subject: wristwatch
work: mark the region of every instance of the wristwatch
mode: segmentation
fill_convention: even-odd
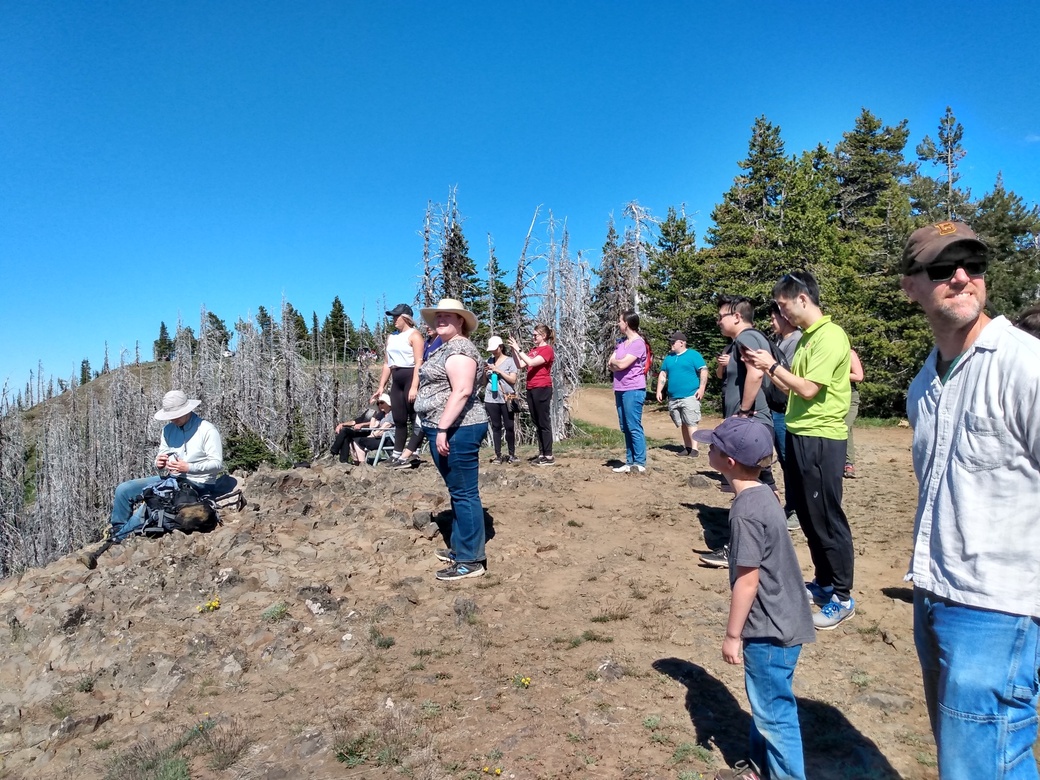
[[[774,376],[775,371],[781,364],[778,360],[768,369],[768,373],[770,376]]]

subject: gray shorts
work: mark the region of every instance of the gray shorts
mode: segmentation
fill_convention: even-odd
[[[669,414],[674,424],[678,427],[683,424],[691,427],[695,427],[701,419],[701,404],[694,395],[689,397],[674,399],[669,399],[668,406]]]

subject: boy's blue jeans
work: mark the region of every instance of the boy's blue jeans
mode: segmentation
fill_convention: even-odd
[[[750,757],[769,780],[805,780],[804,761],[797,706],[792,686],[794,671],[802,646],[782,647],[766,641],[743,641],[743,652],[746,690],[753,716],[750,739]]]
[[[939,775],[945,780],[1036,780],[1039,771],[1031,750],[1038,733],[1038,668],[1040,664],[1040,619],[963,606],[916,587],[914,591],[914,638],[922,670],[926,702],[937,747]]]
[[[487,433],[488,424],[485,422],[451,429],[448,433],[449,455],[443,456],[436,450],[437,428],[423,427],[431,446],[431,456],[448,489],[454,518],[451,532],[450,545],[457,562],[464,563],[482,562],[486,559],[484,514],[479,492],[478,475],[480,446]]]
[[[646,441],[641,418],[646,395],[645,388],[635,390],[615,391],[615,400],[619,421],[620,429],[624,436],[626,448],[626,464],[631,465],[637,465],[646,466]]]

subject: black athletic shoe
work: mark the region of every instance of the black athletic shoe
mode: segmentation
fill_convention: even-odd
[[[700,556],[700,560],[706,565],[713,568],[729,568],[728,553],[728,544],[715,550],[708,554]]]

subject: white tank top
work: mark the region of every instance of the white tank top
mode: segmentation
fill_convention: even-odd
[[[392,367],[414,367],[415,363],[413,350],[409,340],[411,333],[416,332],[416,328],[410,328],[405,331],[393,334],[388,337],[387,344],[387,360]]]

